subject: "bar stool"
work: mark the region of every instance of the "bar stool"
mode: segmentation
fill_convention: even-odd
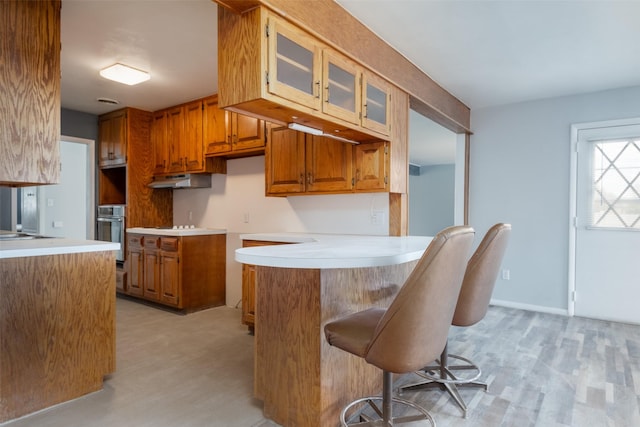
[[[392,396],[392,373],[408,373],[423,367],[439,355],[446,342],[474,235],[473,228],[466,226],[448,227],[436,235],[388,308],[373,308],[352,314],[326,324],[324,329],[326,338],[329,344],[362,358],[383,371],[383,384],[382,397],[365,397],[352,402],[344,408],[341,414],[341,426],[347,426],[354,417],[359,417],[358,426],[396,426],[424,420],[435,426],[432,416],[423,408],[411,402]],[[392,403],[405,411],[418,413],[394,417]]]
[[[465,273],[452,322],[454,326],[465,327],[474,325],[484,318],[488,309],[494,287],[511,232],[511,225],[500,223],[490,228],[469,261]],[[427,380],[418,383],[405,386],[398,390],[400,395],[405,391],[415,391],[433,388],[439,388],[448,392],[461,409],[466,419],[467,413],[467,406],[458,392],[458,388],[483,388],[486,392],[488,387],[486,383],[476,381],[481,375],[480,367],[468,359],[458,355],[449,354],[447,343],[435,365],[427,366],[415,373]],[[470,371],[473,373],[462,378],[456,371]],[[454,359],[464,363],[453,365],[449,364],[449,359]]]

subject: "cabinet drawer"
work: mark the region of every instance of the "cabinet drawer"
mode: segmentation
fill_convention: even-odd
[[[144,238],[140,235],[128,235],[127,238],[127,242],[129,247],[132,248],[141,248],[143,245]]]
[[[163,237],[161,240],[160,246],[162,250],[167,251],[178,251],[179,245],[179,238],[175,237]]]
[[[160,244],[160,237],[152,236],[145,236],[143,240],[143,244],[145,248],[151,249],[155,249],[159,248]]]

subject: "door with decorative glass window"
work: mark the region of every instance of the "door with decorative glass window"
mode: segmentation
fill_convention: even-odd
[[[576,201],[575,279],[574,312],[578,316],[640,324],[640,123],[633,125],[623,125],[580,129],[577,136]]]

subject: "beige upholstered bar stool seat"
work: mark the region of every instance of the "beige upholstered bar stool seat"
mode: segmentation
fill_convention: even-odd
[[[343,317],[325,325],[325,337],[330,344],[361,358],[384,371],[382,397],[364,397],[349,404],[341,413],[342,426],[354,425],[363,426],[394,426],[410,423],[413,427],[427,423],[435,426],[433,419],[426,410],[411,402],[392,397],[392,373],[409,373],[421,368],[438,356],[446,342],[474,235],[473,229],[466,226],[446,228],[434,238],[390,305],[387,309],[373,308]],[[400,417],[394,417],[394,406],[404,411]],[[349,424],[355,419],[358,424]]]
[[[484,318],[488,309],[491,297],[511,232],[511,225],[500,223],[490,228],[469,261],[466,270],[452,322],[454,326],[465,327],[474,325]],[[481,369],[475,363],[464,357],[448,353],[448,345],[446,345],[435,365],[428,366],[416,373],[428,380],[400,388],[399,392],[421,390],[431,388],[439,388],[447,391],[461,409],[466,419],[467,413],[467,406],[458,392],[458,388],[465,387],[475,387],[487,389],[486,383],[476,381],[481,375]],[[451,359],[455,359],[457,364],[449,364]],[[467,375],[461,377],[460,371],[464,371]]]

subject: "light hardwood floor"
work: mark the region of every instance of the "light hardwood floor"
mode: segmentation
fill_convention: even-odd
[[[463,420],[458,409],[445,394],[438,391],[405,393],[404,397],[418,402],[431,411],[439,427],[552,426],[640,426],[640,326],[537,313],[491,306],[485,320],[472,327],[451,329],[449,351],[471,358],[483,367],[483,377],[489,384],[489,392],[462,389],[461,393],[470,408],[468,418]],[[260,402],[252,398],[253,338],[240,323],[240,310],[222,307],[182,316],[123,299],[117,299],[117,371],[106,380],[103,390],[81,398],[3,425],[7,427],[203,427],[207,426],[236,427],[273,427],[277,425],[263,418]],[[415,379],[412,374],[399,378],[398,383],[408,383]]]

